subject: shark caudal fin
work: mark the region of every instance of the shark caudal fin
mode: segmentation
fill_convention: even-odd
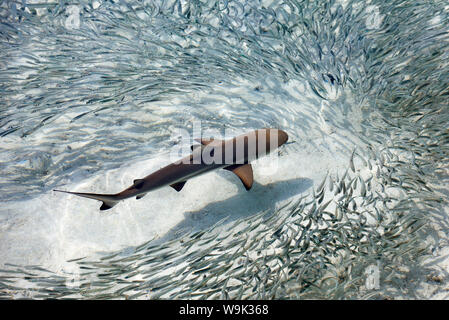
[[[100,210],[106,210],[110,209],[116,205],[120,200],[117,200],[116,196],[115,195],[103,194],[85,193],[73,192],[58,190],[53,190],[53,191],[66,193],[75,195],[96,200],[101,201],[103,202],[101,208],[100,206]]]

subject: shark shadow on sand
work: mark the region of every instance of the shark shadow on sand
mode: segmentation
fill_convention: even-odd
[[[199,210],[191,212],[184,212],[185,219],[172,228],[160,238],[153,241],[152,244],[163,243],[178,238],[187,233],[200,231],[208,229],[221,220],[226,217],[225,224],[231,223],[239,219],[251,216],[268,209],[274,212],[276,205],[283,201],[300,194],[309,189],[313,184],[313,180],[306,178],[297,178],[288,180],[274,182],[265,185],[255,182],[250,192],[239,192],[233,197],[220,201],[211,203]],[[244,188],[240,184],[238,188]]]

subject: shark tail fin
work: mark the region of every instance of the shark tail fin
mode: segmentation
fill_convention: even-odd
[[[60,190],[53,190],[53,191],[66,193],[75,195],[96,200],[101,201],[103,202],[101,208],[100,206],[100,210],[106,210],[110,209],[116,205],[120,200],[117,199],[116,195],[106,194],[83,193],[76,192],[72,192]]]

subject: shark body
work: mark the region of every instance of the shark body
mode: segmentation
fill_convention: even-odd
[[[284,131],[276,129],[260,129],[226,140],[202,139],[197,140],[202,144],[196,147],[192,145],[192,154],[166,166],[156,171],[141,179],[136,179],[130,187],[116,194],[104,194],[86,193],[55,190],[54,191],[67,193],[87,198],[98,200],[104,202],[99,210],[107,210],[116,205],[119,201],[133,197],[140,199],[148,193],[165,186],[170,186],[179,192],[183,187],[187,180],[200,175],[214,170],[223,168],[233,172],[239,177],[247,190],[250,190],[253,183],[253,172],[250,162],[269,153],[284,144],[288,139],[288,135]]]

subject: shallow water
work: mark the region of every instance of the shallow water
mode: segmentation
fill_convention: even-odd
[[[1,10],[0,112],[0,231],[1,293],[3,297],[190,298],[353,298],[417,297],[418,285],[410,286],[410,269],[414,276],[425,272],[424,255],[442,248],[446,223],[448,139],[448,8],[442,0],[426,5],[404,1],[387,2],[335,1],[319,4],[309,1],[204,1],[193,4],[185,1],[85,1],[65,5],[50,1],[27,1],[27,5],[5,2]],[[221,137],[265,127],[282,128],[294,143],[283,146],[274,167],[272,159],[262,159],[254,164],[255,186],[248,194],[230,172],[215,172],[190,180],[180,194],[169,188],[157,190],[138,201],[130,199],[105,212],[98,211],[99,202],[54,193],[52,189],[105,193],[117,192],[169,162],[172,150],[193,142],[178,135],[178,127],[193,134],[199,121],[202,129]],[[367,288],[365,271],[370,266],[381,266],[380,289]]]

